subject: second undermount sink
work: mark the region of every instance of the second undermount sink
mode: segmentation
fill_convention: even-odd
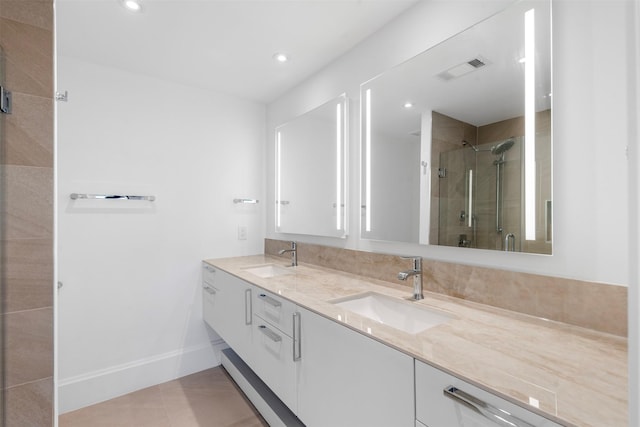
[[[295,272],[292,268],[279,265],[275,264],[268,264],[247,268],[244,270],[250,273],[262,278],[267,278],[290,274],[294,274]]]
[[[425,307],[421,305],[417,305],[413,302],[405,301],[373,292],[367,292],[365,293],[339,299],[332,301],[332,303],[347,310],[402,331],[412,334],[416,334],[430,328],[447,322],[455,318],[447,313]]]

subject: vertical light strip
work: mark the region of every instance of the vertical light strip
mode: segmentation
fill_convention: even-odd
[[[366,149],[365,158],[365,231],[370,232],[371,230],[371,89],[367,89],[365,99],[365,151]]]
[[[336,122],[337,126],[336,137],[336,226],[337,230],[342,230],[342,131],[343,127],[342,120],[342,107],[341,103],[338,103],[336,109]]]
[[[535,143],[535,68],[535,28],[534,9],[531,9],[526,12],[524,17],[525,21],[525,240],[536,240],[536,167],[535,154],[536,150]]]
[[[276,141],[276,177],[277,175],[276,184],[276,229],[278,230],[281,225],[281,174],[281,132],[278,131]]]
[[[471,227],[473,226],[473,169],[469,169],[468,184],[469,185],[468,196],[469,200],[468,201],[468,210],[467,214],[468,222],[468,226]]]

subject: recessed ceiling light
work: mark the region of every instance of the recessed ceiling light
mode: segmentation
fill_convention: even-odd
[[[404,104],[404,108],[409,109],[413,107],[413,103],[409,102],[407,102]]]
[[[273,59],[277,61],[277,62],[284,63],[288,61],[289,61],[289,57],[286,53],[278,52],[273,55]]]
[[[141,11],[142,8],[140,3],[136,0],[123,0],[122,3],[125,8],[131,11],[137,12]]]

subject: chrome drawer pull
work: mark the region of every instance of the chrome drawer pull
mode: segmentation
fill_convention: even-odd
[[[251,325],[252,323],[252,306],[251,289],[246,289],[245,292],[245,325]]]
[[[217,271],[214,268],[208,265],[205,265],[204,268],[208,271],[212,273],[214,273]]]
[[[296,312],[293,315],[293,361],[297,361],[301,359],[301,332],[300,313]]]
[[[204,285],[203,290],[212,295],[214,295],[216,294],[216,290],[210,287]]]
[[[260,325],[259,328],[260,331],[274,342],[279,342],[283,339],[280,336],[268,328],[264,325]]]
[[[262,293],[258,296],[262,299],[267,303],[271,305],[276,308],[281,306],[282,305],[281,302],[263,293]]]
[[[491,405],[471,395],[460,390],[453,386],[449,386],[443,390],[444,395],[450,398],[456,402],[463,405],[484,417],[497,425],[507,427],[534,427],[533,425],[514,416],[508,412]]]

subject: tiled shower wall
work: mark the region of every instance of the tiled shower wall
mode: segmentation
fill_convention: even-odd
[[[3,267],[2,271],[4,340],[3,344],[5,376],[4,393],[6,426],[13,427],[53,425],[53,151],[54,128],[53,97],[53,5],[51,0],[0,0],[0,43],[5,53],[5,87],[13,93],[13,114],[4,116],[2,214],[4,232],[2,241]]]

